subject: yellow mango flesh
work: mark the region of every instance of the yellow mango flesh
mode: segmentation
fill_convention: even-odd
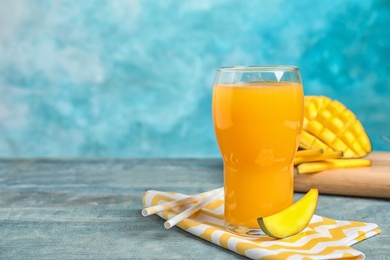
[[[343,158],[356,158],[363,157],[372,151],[371,142],[361,123],[357,119],[353,112],[349,110],[342,104],[336,100],[331,100],[330,98],[322,96],[305,96],[304,105],[305,103],[303,129],[300,140],[300,147],[304,149],[322,149],[325,151],[343,151]]]
[[[333,159],[340,158],[343,156],[343,152],[339,151],[336,151],[332,152],[324,152],[320,154],[316,155],[302,156],[297,155],[294,159],[294,165],[296,165],[307,162],[320,161],[322,161],[328,159]],[[307,150],[310,151],[312,150]]]
[[[298,174],[302,174],[313,173],[327,170],[345,168],[362,167],[366,167],[371,166],[372,162],[371,160],[367,159],[329,159],[322,161],[312,162],[302,163],[297,166],[297,170]]]
[[[260,227],[266,235],[276,238],[284,238],[298,233],[304,229],[309,223],[316,209],[318,198],[318,189],[312,189],[299,200],[289,207],[273,215],[257,219]]]

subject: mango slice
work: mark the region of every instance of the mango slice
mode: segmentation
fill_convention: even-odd
[[[306,157],[310,156],[319,155],[323,154],[323,149],[308,149],[306,150],[298,150],[296,153],[295,157],[301,158],[302,157]]]
[[[259,225],[263,232],[269,236],[276,238],[283,238],[291,236],[298,233],[304,229],[309,223],[316,209],[318,198],[318,189],[313,188],[299,200],[289,207],[273,215],[257,219]]]
[[[305,149],[323,149],[324,152],[335,151],[343,151],[343,158],[356,158],[363,157],[372,151],[372,148],[370,140],[362,125],[351,110],[338,101],[322,96],[304,96],[304,114],[303,129],[300,140],[300,148]]]
[[[323,161],[313,162],[302,163],[297,166],[297,173],[300,174],[316,173],[317,172],[333,169],[345,168],[360,167],[367,167],[372,165],[372,161],[368,159],[328,159]]]
[[[296,165],[307,162],[322,161],[328,159],[335,159],[340,158],[343,156],[343,152],[339,151],[335,151],[333,152],[324,152],[320,154],[316,155],[315,155],[295,156],[294,161],[294,165]]]

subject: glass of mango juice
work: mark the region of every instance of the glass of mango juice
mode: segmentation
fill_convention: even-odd
[[[297,150],[303,121],[303,88],[299,68],[295,66],[278,66],[260,66],[228,67],[218,68],[213,93],[212,109],[215,134],[224,165],[224,181],[225,201],[224,207],[225,227],[231,232],[245,236],[263,236],[256,219],[274,214],[292,205],[294,192],[293,167],[293,159]]]

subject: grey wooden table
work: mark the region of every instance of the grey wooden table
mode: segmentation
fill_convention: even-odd
[[[195,194],[222,186],[223,181],[221,160],[215,159],[86,159],[57,160],[53,159],[25,160],[14,160],[2,159],[0,163],[0,259],[80,259],[84,258],[107,259],[125,258],[130,259],[147,259],[151,258],[164,259],[244,259],[243,257],[193,236],[175,227],[169,230],[164,229],[163,220],[156,216],[142,217],[140,212],[142,208],[141,200],[146,190],[151,189],[182,192],[188,194]],[[377,223],[382,230],[382,234],[352,246],[365,253],[368,259],[387,259],[390,255],[390,200],[320,195],[317,214],[336,219],[361,221]],[[296,193],[296,199],[303,195]]]

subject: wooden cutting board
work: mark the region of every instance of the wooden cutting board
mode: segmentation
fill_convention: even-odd
[[[329,194],[355,196],[385,198],[390,198],[390,152],[372,152],[365,158],[372,159],[372,166],[368,167],[350,168],[330,170],[312,174],[302,174],[300,175],[295,172],[295,191],[300,192],[306,192],[312,188],[318,188],[320,193]]]

